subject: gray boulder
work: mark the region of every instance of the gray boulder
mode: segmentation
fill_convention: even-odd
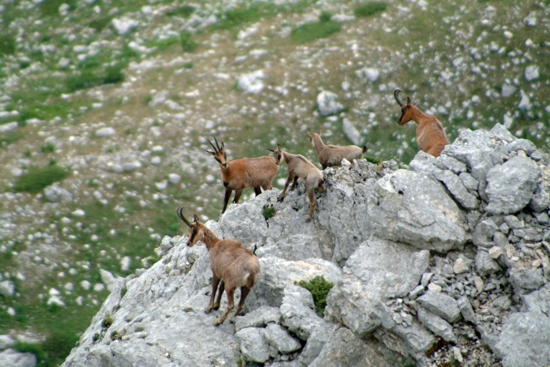
[[[448,195],[442,185],[429,178],[426,174],[403,170],[399,170],[385,176],[376,182],[375,187],[378,203],[368,207],[369,222],[373,232],[377,237],[392,241],[405,243],[421,249],[436,250],[434,251],[445,253],[452,249],[460,249],[470,238],[467,230],[467,222],[464,213]]]
[[[280,310],[283,320],[283,324],[292,332],[298,336],[301,340],[307,340],[311,334],[319,325],[325,322],[318,316],[314,310],[315,307],[311,293],[304,288],[294,285],[290,285],[285,288],[283,300]]]
[[[272,323],[267,326],[264,333],[264,337],[267,342],[274,347],[281,353],[288,354],[297,350],[301,348],[301,344],[298,340],[291,336],[287,330],[281,326],[277,324]]]
[[[504,322],[501,333],[495,346],[496,351],[501,355],[503,367],[545,366],[550,365],[550,348],[548,348],[550,341],[550,318],[546,315],[539,312],[530,311],[528,312],[514,313]]]
[[[406,359],[390,351],[381,343],[371,339],[367,344],[356,336],[347,328],[341,327],[334,333],[330,339],[324,346],[319,355],[309,366],[312,367],[336,367],[353,366],[376,367],[386,367],[395,366],[394,361],[398,363]],[[389,356],[397,358],[393,361]]]
[[[260,328],[250,327],[239,330],[234,334],[240,341],[240,349],[243,355],[250,361],[262,363],[266,362],[270,358],[269,345],[264,337],[264,329]]]
[[[455,322],[459,320],[461,315],[456,300],[445,294],[433,291],[428,291],[422,296],[417,299],[418,303],[429,311],[441,317],[447,321],[451,323]]]
[[[13,367],[35,367],[37,362],[36,356],[31,353],[22,353],[12,349],[7,349],[0,352],[0,366]]]
[[[457,338],[453,331],[453,329],[451,325],[440,317],[426,310],[422,307],[419,307],[417,311],[418,313],[417,315],[419,320],[422,324],[436,335],[441,336],[445,341],[450,342],[457,343]]]
[[[385,302],[389,298],[406,296],[419,282],[428,265],[428,254],[426,250],[416,251],[409,246],[380,240],[363,243],[348,260],[343,270],[344,276],[333,288],[327,298],[326,319],[335,322],[343,324],[359,337],[366,338],[380,326],[389,332],[399,331]]]
[[[488,205],[486,211],[492,214],[511,214],[519,211],[529,204],[537,187],[537,182],[541,175],[540,169],[533,161],[526,157],[519,155],[501,165],[493,168],[487,173],[487,189]]]

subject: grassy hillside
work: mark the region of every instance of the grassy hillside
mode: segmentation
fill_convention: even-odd
[[[64,358],[52,346],[73,344],[107,295],[99,268],[121,277],[154,262],[161,236],[183,234],[174,209],[183,205],[204,218],[218,218],[222,205],[223,191],[216,162],[204,151],[213,137],[224,141],[231,159],[264,155],[279,142],[289,151],[302,154],[317,162],[305,130],[322,130],[326,144],[351,144],[342,127],[345,120],[354,125],[369,148],[368,157],[407,164],[417,152],[414,122],[400,128],[396,123],[400,110],[392,95],[396,87],[412,98],[424,112],[438,116],[452,142],[462,129],[488,128],[502,122],[518,137],[529,139],[542,149],[549,150],[550,90],[550,1],[481,0],[341,1],[294,0],[271,2],[233,1],[189,2],[185,1],[45,0],[38,2],[12,0],[0,3],[0,279],[15,284],[14,295],[0,296],[0,334],[26,335],[42,343],[44,365],[54,365]],[[331,116],[320,116],[316,98],[322,90],[337,94],[342,110]],[[42,190],[54,182],[70,196],[51,203]],[[65,306],[47,304],[56,290]],[[277,175],[279,189],[286,173],[284,166]],[[256,71],[256,80],[241,78]],[[253,193],[249,189],[241,200],[248,200]]]

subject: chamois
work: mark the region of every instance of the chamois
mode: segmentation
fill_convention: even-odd
[[[367,150],[367,146],[365,145],[361,148],[354,145],[345,146],[325,145],[320,135],[321,131],[318,133],[311,133],[306,131],[310,138],[313,146],[317,152],[319,161],[323,169],[332,166],[339,166],[344,158],[351,162],[355,159],[359,159]]]
[[[224,150],[224,141],[219,145],[216,138],[214,137],[216,145],[208,140],[214,151],[206,151],[207,153],[212,154],[219,164],[221,171],[223,184],[225,188],[224,202],[221,214],[225,212],[232,191],[236,191],[233,203],[238,203],[243,190],[252,186],[256,195],[261,194],[261,188],[268,190],[272,189],[272,181],[278,171],[279,166],[272,157],[264,156],[257,158],[246,158],[229,161]]]
[[[195,213],[192,224],[183,216],[183,208],[179,207],[176,211],[179,218],[190,228],[187,246],[191,247],[198,242],[201,241],[205,244],[207,249],[213,276],[211,297],[205,312],[219,309],[222,295],[225,289],[228,301],[227,309],[215,320],[215,325],[220,325],[225,321],[228,315],[234,307],[234,293],[236,288],[240,286],[241,294],[238,306],[234,314],[227,319],[230,321],[242,311],[246,299],[250,291],[260,277],[260,264],[258,258],[238,241],[230,239],[219,239],[214,232],[209,229],[201,222]]]
[[[303,156],[289,153],[282,150],[282,149],[279,143],[276,150],[268,149],[272,152],[278,165],[284,160],[287,164],[288,168],[288,177],[282,192],[278,197],[278,201],[282,201],[284,199],[288,186],[292,181],[292,186],[290,187],[290,191],[294,190],[296,186],[298,178],[300,178],[305,181],[306,189],[310,204],[309,213],[306,219],[306,222],[310,221],[313,215],[314,209],[316,204],[314,196],[314,191],[319,192],[325,191],[323,174],[317,167]]]
[[[399,94],[402,91],[397,88],[394,92],[394,96],[401,109],[401,116],[397,122],[401,126],[412,120],[416,122],[418,126],[416,132],[416,137],[419,150],[421,150],[437,158],[443,150],[445,146],[449,144],[449,141],[440,121],[438,121],[436,117],[423,113],[416,105],[416,103],[411,103],[410,97],[407,97],[407,101],[404,105],[399,98]]]

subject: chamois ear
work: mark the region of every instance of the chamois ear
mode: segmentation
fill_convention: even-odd
[[[209,151],[210,150],[206,150],[204,151],[210,154],[215,155],[215,152]]]
[[[282,150],[282,148],[278,142],[277,146],[279,150]]]
[[[407,96],[407,103],[406,101],[407,104],[411,104],[411,100],[409,96]]]
[[[221,144],[221,150],[225,149],[224,148],[224,142],[222,139]]]
[[[274,150],[273,149],[267,148],[268,151],[274,152]]]
[[[195,223],[199,223],[200,222],[199,218],[195,213],[194,216],[194,221]]]

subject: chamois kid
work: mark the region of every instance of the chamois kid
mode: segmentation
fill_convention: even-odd
[[[411,103],[410,97],[407,97],[407,102],[404,104],[399,97],[401,90],[397,89],[394,92],[394,96],[401,109],[401,115],[397,123],[401,126],[412,120],[417,123],[416,137],[419,150],[421,150],[437,158],[443,150],[445,146],[449,144],[449,141],[440,121],[438,121],[436,117],[423,113],[416,105],[416,103]]]
[[[279,143],[276,150],[269,149],[273,154],[278,165],[284,160],[287,164],[288,168],[288,177],[282,192],[278,197],[278,201],[282,201],[286,195],[286,191],[290,183],[292,182],[292,186],[290,187],[290,191],[294,190],[296,186],[298,178],[300,178],[305,181],[306,189],[310,205],[309,213],[306,219],[306,222],[310,221],[313,215],[314,209],[316,204],[314,196],[314,191],[319,193],[325,191],[323,174],[317,167],[303,156],[289,153],[282,150],[282,149]]]
[[[367,146],[365,145],[361,148],[354,145],[345,146],[325,145],[321,137],[321,131],[318,133],[311,133],[306,131],[310,138],[313,146],[317,152],[319,161],[323,169],[333,166],[340,166],[341,162],[344,158],[351,162],[355,159],[359,159],[367,150]]]
[[[222,295],[225,289],[228,301],[227,309],[215,320],[215,325],[220,325],[225,321],[228,315],[234,307],[234,293],[236,288],[240,286],[241,294],[239,303],[235,313],[227,319],[230,321],[242,311],[246,299],[250,291],[260,277],[260,264],[258,258],[249,250],[242,246],[240,242],[230,239],[219,239],[214,232],[209,229],[201,222],[196,214],[192,223],[187,220],[183,214],[183,207],[177,209],[177,216],[190,228],[187,245],[191,247],[199,241],[203,242],[206,246],[212,271],[212,291],[209,304],[205,310],[207,313],[213,310],[219,309]]]
[[[220,167],[222,176],[222,181],[225,188],[224,204],[221,213],[223,214],[227,207],[232,191],[236,191],[233,203],[238,203],[243,190],[252,186],[256,195],[261,194],[261,188],[268,190],[272,189],[272,181],[278,171],[278,165],[272,157],[264,156],[256,158],[246,158],[230,161],[227,159],[223,140],[219,146],[216,138],[214,137],[216,145],[208,140],[214,151],[207,150],[206,152],[213,155]]]

